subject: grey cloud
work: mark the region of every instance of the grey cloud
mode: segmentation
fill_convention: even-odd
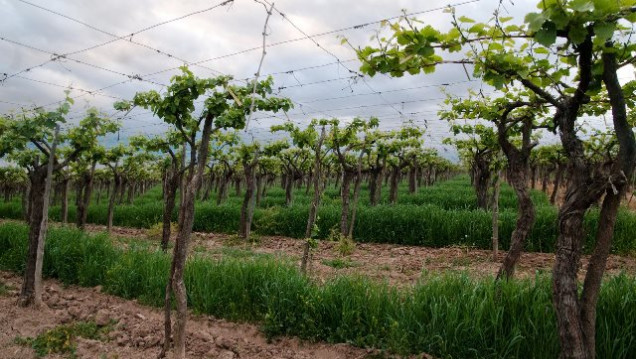
[[[409,117],[418,125],[427,125],[430,144],[442,148],[441,141],[447,134],[447,125],[437,119],[436,113],[440,108],[440,100],[430,100],[445,96],[436,84],[467,81],[464,70],[456,66],[442,66],[432,75],[407,76],[396,79],[381,75],[361,81],[340,80],[317,85],[295,86],[308,83],[351,76],[345,66],[356,72],[360,64],[346,61],[343,65],[333,65],[310,70],[275,75],[275,87],[288,87],[279,92],[303,104],[290,111],[293,120],[303,123],[313,117],[336,116],[365,116],[380,115],[383,128],[397,128]],[[200,61],[260,46],[265,12],[262,6],[250,0],[237,0],[231,5],[189,17],[133,36],[134,40],[189,61]],[[142,0],[129,1],[31,0],[36,4],[49,8],[120,36],[175,17],[211,6],[217,2],[199,0],[186,2]],[[306,33],[311,34],[347,27],[399,15],[402,10],[418,11],[449,5],[449,1],[418,1],[412,0],[384,1],[370,0],[348,1],[319,0],[307,1],[278,0],[275,6]],[[0,0],[4,22],[0,25],[1,36],[56,53],[73,51],[111,40],[109,36],[15,0]],[[99,48],[70,57],[130,75],[144,75],[179,66],[181,62],[133,44],[124,39]],[[50,63],[22,75],[62,86],[72,86],[95,90],[126,80],[127,77],[65,60]],[[335,58],[309,40],[305,40],[268,48],[262,72],[266,74],[334,62]],[[63,88],[12,77],[0,86],[0,101],[40,105],[62,100]],[[260,56],[260,49],[236,56],[210,61],[190,68],[200,76],[215,76],[211,69],[234,75],[238,79],[253,76]],[[0,49],[5,60],[0,65],[0,73],[12,73],[48,60],[51,56],[0,41]],[[119,137],[120,142],[137,133],[157,134],[166,129],[159,120],[147,114],[126,119]],[[277,13],[270,18],[267,42],[272,43],[304,36]],[[73,111],[75,116],[80,116],[87,102],[107,113],[112,114],[112,98],[72,91],[72,96],[80,96]],[[458,6],[458,12],[482,20],[488,19],[499,4],[499,0],[483,0],[477,3]],[[102,91],[111,96],[131,99],[135,92],[161,88],[144,82],[133,80]],[[341,60],[355,58],[354,51],[341,45],[336,33],[315,38],[322,46]],[[365,46],[378,28],[377,23],[341,33],[355,45]],[[267,130],[271,124],[283,122],[284,116],[252,122],[249,130],[262,141],[268,140]],[[440,11],[434,11],[418,16],[422,21],[439,26],[448,26],[449,16]],[[505,0],[504,5],[513,15],[520,16],[534,8],[534,2],[518,1],[514,5]],[[461,95],[470,87],[479,88],[479,82],[459,84],[447,87],[448,92]],[[166,84],[176,70],[144,78]],[[321,99],[374,92],[369,87],[384,94],[361,95],[337,99],[315,101]],[[17,106],[0,102],[0,112],[7,112]],[[418,86],[422,88],[405,91],[394,90]],[[107,142],[115,143],[117,135],[108,137]],[[400,116],[399,112],[420,114]]]

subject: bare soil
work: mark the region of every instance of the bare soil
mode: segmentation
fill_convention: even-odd
[[[318,247],[312,251],[309,267],[310,275],[321,281],[343,274],[358,274],[373,279],[399,285],[414,284],[421,278],[423,272],[438,272],[461,271],[477,277],[495,276],[505,256],[506,251],[499,251],[496,262],[491,251],[467,247],[453,246],[442,248],[371,243],[356,243],[354,253],[343,258],[337,253],[337,242],[319,241]],[[259,254],[270,254],[287,256],[300,262],[304,241],[293,238],[276,236],[256,236],[257,242],[247,243],[232,235],[224,234],[195,232],[192,236],[190,253],[206,254],[212,257],[223,257],[225,249],[239,249]],[[523,253],[515,273],[517,278],[532,278],[539,272],[551,273],[555,257],[553,253]],[[636,256],[626,256],[610,255],[606,267],[606,277],[624,273],[636,275]],[[147,240],[146,229],[122,227],[112,227],[111,237],[127,239]],[[590,255],[582,256],[579,278],[583,280]],[[87,224],[85,229],[94,233],[106,232],[106,226]],[[52,225],[59,226],[59,222]],[[153,244],[158,246],[158,241]]]
[[[163,313],[157,309],[143,306],[134,301],[126,300],[102,293],[100,288],[64,287],[56,281],[46,279],[44,298],[46,307],[39,309],[17,307],[18,290],[22,279],[11,273],[0,271],[0,280],[11,289],[0,298],[0,358],[7,359],[35,358],[35,352],[30,347],[14,343],[16,337],[34,337],[59,325],[82,321],[94,321],[101,326],[112,320],[116,321],[115,329],[108,334],[108,340],[101,341],[77,338],[77,358],[132,359],[147,359],[156,358],[163,340]],[[190,315],[187,328],[187,342],[188,358],[286,358],[303,359],[316,358],[335,359],[364,358],[378,353],[344,344],[305,343],[293,338],[281,338],[269,344],[256,325],[235,323],[207,316]],[[45,358],[67,358],[68,354],[50,354]]]
[[[495,262],[491,251],[465,247],[454,246],[443,248],[430,248],[418,246],[408,246],[391,244],[357,243],[353,254],[345,257],[340,256],[336,250],[337,242],[320,241],[317,249],[313,250],[309,268],[311,275],[321,281],[342,274],[359,274],[374,279],[400,285],[416,283],[424,272],[464,271],[478,277],[495,275],[506,253],[500,250]],[[223,255],[222,249],[230,247],[261,253],[289,256],[295,260],[300,261],[303,248],[303,241],[287,237],[269,236],[260,236],[255,243],[245,243],[230,234],[194,233],[191,242],[191,253],[207,253],[212,256],[219,257]],[[554,261],[554,253],[523,253],[516,271],[516,276],[522,278],[534,277],[537,272],[551,272]],[[636,257],[610,255],[606,268],[606,276],[616,275],[622,272],[636,275]],[[146,239],[145,230],[119,227],[113,227],[112,235],[128,238]],[[589,256],[585,255],[582,259],[580,278],[584,278]],[[98,232],[106,230],[104,226],[90,225],[87,230]]]

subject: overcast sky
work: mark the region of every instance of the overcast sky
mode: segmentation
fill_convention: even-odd
[[[161,88],[186,60],[199,77],[209,77],[224,73],[241,80],[254,75],[261,55],[262,33],[266,15],[265,6],[252,0],[237,0],[219,7],[220,1],[117,0],[101,1],[57,0],[0,0],[0,33],[1,73],[9,77],[0,85],[0,114],[24,107],[51,105],[62,99],[64,88],[72,87],[71,96],[77,100],[70,117],[76,121],[89,105],[113,115],[112,103],[118,99],[131,99],[135,92]],[[300,124],[317,117],[380,117],[382,129],[399,128],[404,121],[411,120],[418,125],[427,125],[426,143],[447,153],[440,142],[448,136],[446,124],[436,118],[443,95],[441,84],[449,84],[445,91],[458,95],[464,95],[468,88],[480,89],[479,81],[469,82],[463,68],[457,65],[441,65],[434,75],[406,76],[398,79],[379,74],[372,78],[351,79],[359,67],[353,51],[340,43],[339,35],[345,36],[355,45],[365,46],[379,26],[376,21],[401,15],[402,11],[419,12],[416,17],[435,26],[448,27],[450,18],[440,9],[450,4],[456,4],[457,13],[484,21],[491,17],[500,0],[451,1],[447,0],[418,1],[412,0],[379,1],[375,0],[340,1],[330,0],[277,0],[274,7],[286,17],[275,11],[269,20],[266,40],[269,45],[263,64],[262,75],[273,74],[278,95],[292,98],[296,107],[288,115]],[[164,131],[166,126],[143,110],[135,110],[124,121],[119,141],[138,133],[152,134]],[[246,136],[267,140],[269,126],[284,121],[285,117],[275,118],[256,113]],[[524,13],[535,10],[536,1],[503,0],[504,10],[522,22]],[[110,136],[108,143],[117,142],[117,136]],[[123,39],[116,39],[132,33],[136,35]],[[330,33],[308,38],[304,34],[312,35]],[[62,59],[50,54],[65,55]],[[484,92],[493,91],[484,86]]]

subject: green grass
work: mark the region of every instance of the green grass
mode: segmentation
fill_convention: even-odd
[[[398,205],[387,204],[387,192],[384,188],[382,203],[373,207],[369,206],[367,187],[363,185],[356,223],[353,233],[354,239],[358,242],[388,243],[434,247],[446,247],[452,245],[463,245],[483,249],[490,249],[492,233],[492,220],[490,212],[475,208],[476,198],[467,176],[460,176],[433,186],[420,188],[416,194],[408,194],[406,186],[401,185]],[[253,232],[262,235],[277,235],[304,238],[311,194],[306,194],[304,188],[296,189],[294,203],[291,207],[284,206],[285,198],[284,190],[273,186],[254,213]],[[210,201],[197,203],[194,224],[194,231],[235,234],[238,230],[242,197],[232,193],[226,202],[219,206]],[[533,252],[554,252],[557,233],[557,209],[549,204],[548,197],[542,192],[532,191],[532,196],[536,204],[536,222],[525,245],[525,250]],[[159,188],[154,188],[135,200],[134,204],[117,206],[114,217],[114,225],[141,228],[148,228],[160,222],[162,213],[161,192]],[[619,214],[614,233],[612,253],[627,254],[636,252],[636,214],[622,208]],[[341,207],[337,189],[331,186],[326,189],[323,203],[318,212],[318,239],[327,239],[331,229],[338,227]],[[500,232],[500,248],[506,251],[516,220],[516,198],[511,188],[504,184],[501,195]],[[586,233],[584,249],[587,253],[591,252],[595,240],[594,236],[598,223],[599,209],[592,209],[586,214],[585,225]],[[105,224],[107,215],[106,202],[89,207],[88,223]],[[21,204],[17,201],[0,204],[0,218],[21,218]],[[59,206],[52,206],[51,219],[60,220]],[[75,208],[71,206],[69,218],[74,218]],[[177,220],[175,211],[173,221]]]
[[[217,253],[223,256],[232,258],[239,259],[249,258],[261,255],[267,255],[265,254],[259,254],[250,249],[231,248],[225,247],[221,247],[220,249],[211,251],[208,253]]]
[[[58,326],[39,334],[36,338],[24,337],[15,337],[15,343],[22,345],[29,346],[33,348],[37,357],[43,357],[52,354],[66,354],[66,358],[76,358],[76,351],[77,347],[76,340],[79,337],[87,339],[99,340],[103,341],[107,340],[107,334],[114,328],[114,322],[104,326],[99,326],[94,322],[76,322],[71,324]]]
[[[0,296],[5,296],[9,294],[9,292],[12,288],[4,283],[0,282]]]
[[[559,350],[549,276],[540,276],[526,280],[514,280],[496,285],[492,278],[473,278],[467,274],[453,273],[437,276],[426,274],[415,286],[398,288],[357,276],[341,276],[321,284],[312,281],[301,274],[293,262],[273,256],[227,256],[217,259],[196,255],[188,261],[185,274],[189,308],[195,312],[232,320],[258,323],[269,338],[290,334],[308,340],[321,340],[333,343],[347,342],[362,347],[372,347],[403,355],[426,353],[442,358],[555,358]],[[135,298],[148,305],[159,306],[163,305],[163,293],[170,262],[169,255],[131,242],[128,250],[116,248],[106,236],[90,236],[74,230],[50,229],[45,251],[44,275],[56,278],[67,284],[102,285],[105,291],[126,298]],[[634,358],[636,349],[636,278],[620,275],[604,282],[598,306],[597,327],[597,357],[602,358]],[[0,268],[21,273],[26,252],[26,229],[22,224],[0,224]]]
[[[334,258],[332,259],[326,259],[322,261],[323,264],[330,267],[337,269],[351,268],[354,267],[360,266],[360,264],[348,258]]]

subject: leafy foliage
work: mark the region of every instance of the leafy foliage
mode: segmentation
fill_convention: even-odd
[[[72,324],[58,326],[46,331],[34,338],[27,338],[17,337],[15,341],[19,344],[31,346],[38,357],[43,357],[52,354],[69,354],[68,358],[74,359],[77,347],[76,339],[79,337],[87,339],[107,341],[106,335],[113,330],[113,323],[101,327],[92,322],[77,322]]]

